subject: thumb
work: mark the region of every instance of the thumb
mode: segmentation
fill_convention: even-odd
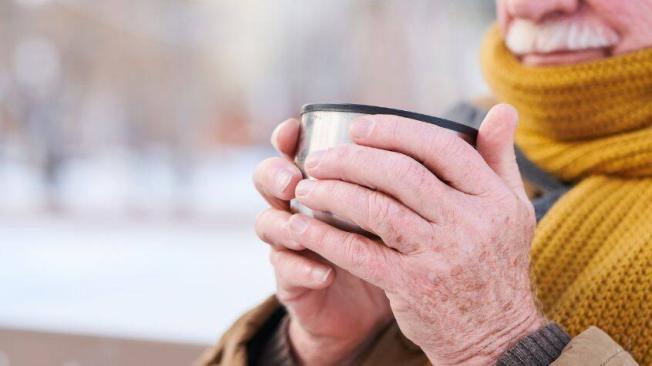
[[[517,163],[516,162],[514,145],[515,133],[518,122],[518,114],[515,108],[508,104],[498,104],[490,109],[480,127],[477,142],[478,151],[487,163],[509,188],[522,199],[527,200],[527,198]]]

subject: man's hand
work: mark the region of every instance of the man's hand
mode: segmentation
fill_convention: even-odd
[[[490,111],[480,130],[477,150],[450,132],[436,126],[392,116],[374,116],[361,118],[352,126],[351,135],[357,145],[346,145],[315,153],[307,158],[306,169],[317,181],[302,180],[296,188],[297,199],[314,210],[327,211],[349,220],[378,235],[383,242],[339,230],[316,220],[296,214],[290,220],[293,238],[307,248],[365,280],[385,290],[393,312],[404,334],[423,349],[433,364],[492,365],[498,357],[519,339],[541,326],[542,321],[535,306],[528,276],[529,252],[535,221],[532,207],[524,192],[513,149],[517,113],[511,106],[499,105]]]
[[[290,340],[295,354],[302,364],[317,365],[328,365],[341,364],[348,358],[369,338],[392,319],[388,301],[383,291],[335,266],[303,247],[300,240],[293,240],[287,225],[291,216],[288,203],[294,196],[295,187],[302,177],[300,171],[290,160],[295,151],[299,128],[299,121],[292,119],[279,125],[272,136],[272,143],[284,157],[267,159],[258,165],[254,174],[254,185],[272,207],[259,215],[256,224],[256,230],[260,238],[272,246],[270,259],[275,269],[278,290],[277,297],[287,308],[290,318]]]

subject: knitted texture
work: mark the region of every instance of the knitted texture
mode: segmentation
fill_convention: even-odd
[[[532,277],[542,309],[546,316],[564,326],[574,336],[592,325],[600,327],[622,346],[642,365],[652,365],[652,50],[644,50],[599,61],[569,66],[535,68],[523,66],[505,47],[495,26],[489,33],[483,45],[482,61],[486,79],[499,98],[516,106],[521,116],[517,139],[518,145],[532,161],[558,178],[578,183],[555,204],[539,224],[532,246]]]
[[[569,335],[557,325],[553,323],[546,326],[540,329],[536,332],[527,336],[504,354],[500,358],[497,362],[497,366],[530,366],[549,365],[558,358],[570,340]]]

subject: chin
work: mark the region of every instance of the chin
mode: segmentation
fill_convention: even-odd
[[[597,61],[609,57],[609,52],[605,49],[587,49],[589,50],[573,51],[565,51],[546,53],[531,53],[518,56],[522,64],[533,67],[558,66],[570,65],[588,62]]]

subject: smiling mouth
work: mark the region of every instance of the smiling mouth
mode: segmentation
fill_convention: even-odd
[[[572,50],[565,50],[546,53],[527,53],[519,56],[522,63],[527,66],[559,66],[593,61],[605,58],[609,56],[609,50],[606,48],[592,48],[594,49]]]

